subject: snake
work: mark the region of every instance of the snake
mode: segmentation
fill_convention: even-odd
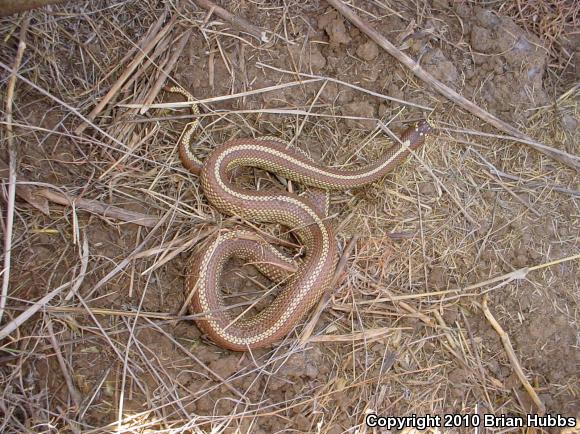
[[[279,224],[290,228],[302,247],[303,256],[299,262],[287,257],[254,232],[238,229],[218,233],[206,247],[192,254],[185,271],[185,291],[188,296],[189,308],[199,329],[218,346],[235,351],[247,351],[271,346],[290,334],[331,285],[338,258],[338,244],[326,211],[329,204],[322,206],[315,199],[320,197],[319,193],[309,196],[287,191],[258,191],[238,186],[232,176],[241,167],[259,168],[312,188],[315,193],[357,188],[380,180],[392,169],[400,165],[412,151],[421,146],[433,129],[427,120],[421,121],[406,130],[397,141],[372,163],[353,169],[326,167],[314,161],[305,153],[277,138],[269,136],[258,138],[237,138],[218,145],[201,161],[192,150],[191,139],[199,124],[199,115],[194,120],[185,127],[178,142],[178,152],[183,166],[199,177],[201,187],[208,202],[221,213],[254,222]],[[245,312],[237,316],[227,305],[219,285],[228,262],[232,257],[253,263],[263,275],[282,287],[271,303],[255,314]],[[178,86],[173,86],[167,90],[183,95],[190,102],[192,115],[201,114],[194,98],[189,92]]]

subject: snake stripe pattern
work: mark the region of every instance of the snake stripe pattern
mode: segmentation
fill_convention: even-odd
[[[200,249],[192,256],[187,267],[185,289],[191,296],[190,311],[203,316],[195,320],[199,328],[216,344],[232,350],[243,351],[270,346],[292,332],[298,323],[317,302],[330,285],[338,258],[338,249],[332,226],[326,217],[327,204],[323,206],[312,201],[331,190],[342,190],[360,187],[378,180],[403,161],[411,151],[420,146],[431,131],[430,125],[423,121],[404,132],[397,143],[387,149],[379,159],[363,167],[350,170],[324,167],[315,162],[304,153],[288,145],[282,140],[270,137],[231,140],[214,148],[202,163],[191,150],[190,141],[198,124],[197,119],[187,125],[178,144],[180,158],[185,167],[199,176],[203,191],[210,204],[226,215],[235,215],[249,221],[275,223],[291,228],[303,247],[304,254],[299,262],[285,257],[272,246],[251,232],[239,230],[221,233],[211,241],[208,249]],[[272,303],[254,315],[245,314],[237,316],[227,306],[219,286],[227,262],[232,256],[258,264],[258,270],[283,287]],[[240,187],[233,182],[231,173],[242,167],[255,167],[274,173],[311,188],[314,194],[301,196],[286,191],[274,192],[255,191]],[[194,99],[186,90],[176,87],[168,90],[182,94],[191,102],[193,114],[200,114]]]

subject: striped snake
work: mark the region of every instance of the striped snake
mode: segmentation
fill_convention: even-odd
[[[380,158],[364,167],[352,170],[345,170],[324,167],[314,162],[305,154],[273,137],[234,139],[218,146],[201,162],[193,153],[190,146],[191,136],[200,122],[196,119],[185,127],[178,145],[180,159],[186,168],[199,176],[204,193],[210,203],[222,213],[241,217],[250,221],[277,223],[291,228],[303,247],[305,254],[299,264],[287,258],[255,234],[244,230],[235,230],[217,235],[207,249],[201,249],[192,256],[187,267],[185,288],[190,300],[190,311],[204,316],[195,320],[200,329],[218,345],[232,350],[243,351],[269,346],[285,337],[314,305],[329,286],[336,266],[338,255],[337,243],[323,207],[311,198],[284,191],[274,193],[244,189],[232,182],[231,172],[240,167],[254,167],[278,174],[293,181],[312,187],[317,191],[342,190],[359,187],[378,180],[407,157],[409,150],[420,146],[431,129],[427,122],[423,121],[403,133],[399,143],[386,150]],[[272,303],[255,315],[236,316],[226,306],[219,285],[227,261],[233,257],[252,262],[266,277],[284,286]],[[192,114],[200,114],[191,94],[179,87],[171,87],[169,91],[182,94],[192,105]]]

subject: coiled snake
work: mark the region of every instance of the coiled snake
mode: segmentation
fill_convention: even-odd
[[[296,182],[322,190],[342,190],[359,187],[378,180],[407,157],[409,150],[420,146],[432,129],[426,121],[422,121],[402,134],[400,141],[389,149],[376,161],[364,167],[353,170],[344,170],[322,167],[298,150],[286,147],[281,140],[269,137],[258,139],[236,139],[217,146],[202,164],[191,151],[190,141],[199,121],[196,119],[185,128],[178,145],[180,159],[185,167],[200,177],[201,185],[208,201],[223,214],[239,216],[250,221],[277,223],[291,228],[303,246],[305,254],[295,273],[289,274],[295,267],[294,263],[250,231],[239,230],[222,233],[212,240],[208,248],[193,255],[187,267],[185,290],[191,299],[190,310],[194,313],[204,313],[203,318],[196,319],[199,328],[217,344],[230,350],[244,351],[268,346],[285,337],[314,305],[329,286],[337,262],[338,250],[332,226],[327,220],[323,209],[311,199],[283,191],[275,193],[243,189],[230,180],[232,170],[242,166],[260,168],[283,176]],[[255,315],[236,316],[226,307],[219,284],[226,263],[232,256],[255,263],[260,271],[275,282],[284,282],[284,287],[271,304]],[[169,91],[182,94],[191,102],[193,114],[199,114],[194,98],[180,87],[171,87]]]

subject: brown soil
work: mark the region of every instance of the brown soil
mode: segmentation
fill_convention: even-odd
[[[522,369],[549,413],[580,418],[579,326],[580,272],[578,265],[580,185],[576,172],[524,145],[496,136],[500,133],[439,95],[323,2],[220,2],[223,7],[269,32],[270,43],[263,43],[188,2],[179,14],[170,2],[92,2],[41,9],[28,13],[27,45],[19,72],[36,86],[18,80],[12,105],[19,178],[39,184],[30,188],[56,191],[164,219],[155,229],[65,206],[16,196],[8,295],[1,328],[48,293],[80,276],[84,241],[88,247],[87,266],[76,295],[65,288],[2,341],[0,356],[0,432],[136,431],[159,430],[218,432],[363,432],[366,413],[399,416],[460,413],[525,415],[539,411],[516,375],[503,343],[480,309],[485,294],[492,314],[508,335]],[[274,90],[203,104],[203,149],[235,137],[274,135],[290,141],[324,164],[347,167],[373,161],[381,152],[377,119],[399,133],[410,123],[428,116],[437,129],[417,155],[374,186],[332,194],[331,213],[342,246],[357,235],[358,239],[339,283],[305,347],[297,345],[304,324],[275,347],[245,355],[215,347],[190,320],[179,317],[185,302],[183,270],[191,253],[219,230],[226,230],[244,222],[218,214],[204,199],[197,178],[182,168],[174,146],[189,116],[186,110],[150,109],[144,114],[123,105],[144,102],[183,32],[193,30],[170,77],[200,100],[274,86]],[[577,78],[579,49],[576,2],[495,2],[489,10],[465,2],[356,2],[357,12],[434,76],[483,108],[550,146],[578,155],[580,133]],[[176,18],[152,63],[142,62],[94,123],[77,136],[74,129],[123,73],[136,54],[125,57],[167,9],[167,21]],[[223,285],[233,304],[257,299],[269,282],[252,267],[234,261]],[[23,15],[1,19],[0,62],[14,65]],[[257,188],[280,188],[280,180],[262,171],[247,171],[242,181]],[[522,279],[485,281],[533,266]],[[0,157],[8,162],[8,131],[2,127]],[[283,228],[265,226],[261,229],[291,242]],[[2,203],[2,229],[6,234],[7,180]],[[161,91],[155,102],[174,102],[182,99]],[[0,67],[1,86],[7,87],[9,71]],[[6,92],[1,92],[2,116],[5,120]],[[281,84],[303,81],[289,88]]]

